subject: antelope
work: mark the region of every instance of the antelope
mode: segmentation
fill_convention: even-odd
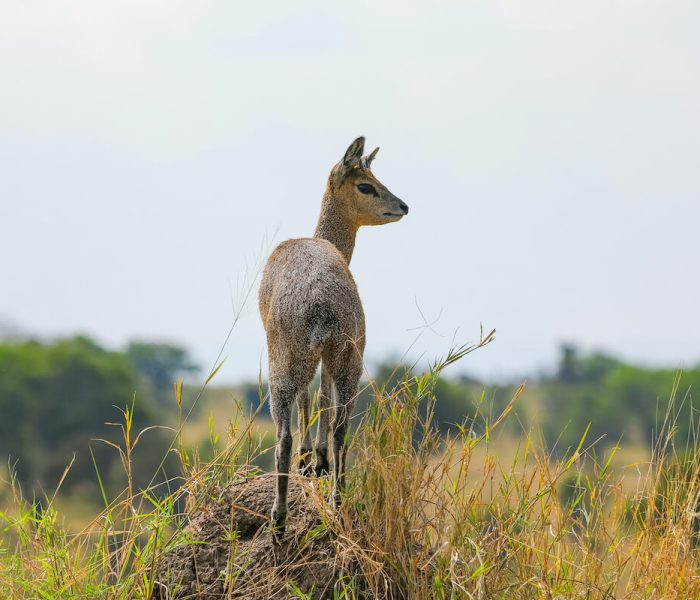
[[[362,369],[365,343],[365,321],[362,305],[355,282],[348,266],[354,249],[357,230],[363,225],[381,225],[398,221],[408,213],[408,206],[385,187],[371,172],[370,166],[380,148],[363,158],[365,137],[359,137],[350,144],[342,159],[331,170],[323,197],[319,219],[313,238],[292,239],[281,243],[273,250],[265,266],[259,292],[259,307],[267,338],[269,365],[270,408],[276,428],[275,462],[277,475],[275,497],[271,517],[272,529],[276,540],[284,532],[287,509],[287,493],[292,444],[290,426],[292,403],[296,400],[298,407],[298,424],[301,434],[299,450],[299,467],[303,474],[309,469],[312,452],[315,448],[315,475],[320,476],[329,472],[328,444],[332,390],[336,390],[335,413],[332,432],[333,470],[333,500],[338,506],[344,481],[345,440],[348,423],[355,401]],[[320,361],[322,365],[320,389],[318,396],[319,411],[316,444],[312,447],[309,429],[310,403],[308,388]]]

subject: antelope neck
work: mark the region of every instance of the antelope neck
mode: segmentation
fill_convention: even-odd
[[[344,212],[338,209],[339,202],[335,201],[331,194],[327,193],[324,197],[318,222],[314,235],[314,237],[325,239],[334,244],[345,258],[347,263],[350,262],[354,248],[357,228]]]

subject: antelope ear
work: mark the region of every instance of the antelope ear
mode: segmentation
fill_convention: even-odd
[[[352,142],[346,151],[342,161],[342,164],[348,167],[352,167],[358,164],[362,157],[364,150],[365,138],[362,135]]]
[[[331,173],[331,178],[338,182],[344,178],[355,168],[360,166],[364,149],[365,138],[361,136],[354,140],[347,149],[342,159],[334,167]]]
[[[361,160],[361,166],[366,169],[370,168],[371,164],[379,150],[378,146],[371,154]]]

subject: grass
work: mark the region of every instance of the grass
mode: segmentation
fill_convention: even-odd
[[[453,352],[422,375],[406,374],[392,390],[371,381],[374,400],[349,442],[351,461],[342,507],[334,511],[324,497],[324,485],[314,486],[312,499],[324,526],[335,541],[338,576],[335,598],[548,598],[628,598],[671,599],[700,597],[698,552],[700,459],[693,440],[676,440],[676,419],[681,403],[676,387],[647,459],[622,467],[618,446],[604,452],[585,436],[563,456],[552,456],[535,432],[524,432],[520,440],[509,439],[505,453],[498,434],[518,399],[519,391],[501,414],[488,418],[478,412],[451,437],[441,437],[433,421],[434,387],[440,372],[476,348],[470,347]],[[270,456],[270,424],[240,409],[224,435],[211,429],[208,452],[193,451],[181,420],[171,450],[179,455],[182,475],[166,484],[138,490],[130,483],[118,497],[110,498],[103,489],[102,506],[79,533],[66,529],[61,490],[39,502],[24,497],[9,470],[2,492],[6,508],[0,515],[0,598],[149,598],[154,589],[154,573],[166,550],[183,542],[187,517],[204,503],[215,487],[257,474],[260,456]],[[122,440],[113,449],[120,454],[127,479],[132,467],[132,452],[142,434],[131,431],[130,411],[125,409],[121,426]],[[287,581],[286,597],[309,598],[312,591]]]

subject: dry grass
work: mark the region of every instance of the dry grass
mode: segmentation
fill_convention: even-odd
[[[583,438],[578,448],[563,458],[556,459],[525,435],[510,464],[496,458],[491,437],[508,410],[492,424],[473,422],[456,438],[444,440],[432,429],[430,415],[432,374],[405,381],[396,391],[379,397],[354,444],[356,459],[345,506],[336,522],[338,537],[348,540],[347,551],[359,565],[373,597],[450,598],[700,598],[697,547],[697,515],[700,460],[694,448],[681,453],[674,447],[674,424],[669,418],[664,424],[648,462],[613,470],[617,447],[601,457]]]
[[[693,442],[680,450],[675,444],[676,392],[646,462],[615,469],[617,448],[602,454],[585,439],[564,457],[553,457],[534,436],[525,434],[506,459],[495,437],[513,404],[490,423],[478,414],[449,440],[439,435],[432,421],[433,388],[441,371],[473,349],[457,351],[422,376],[406,375],[393,391],[374,387],[375,400],[350,442],[352,461],[342,508],[334,512],[324,497],[327,486],[320,480],[314,500],[321,519],[335,541],[339,579],[335,598],[636,598],[671,599],[700,597],[697,544],[700,459]],[[153,590],[153,571],[166,551],[181,541],[188,514],[207,500],[214,488],[256,473],[250,462],[267,448],[265,435],[255,431],[255,416],[239,413],[225,441],[212,440],[212,459],[204,462],[177,436],[172,449],[181,457],[184,485],[169,494],[164,488],[141,490],[127,489],[117,498],[104,498],[104,507],[81,533],[68,534],[63,526],[59,500],[48,498],[40,512],[22,496],[11,475],[3,491],[11,508],[1,515],[3,532],[0,559],[0,598],[149,598]],[[132,447],[139,442],[126,412],[119,448],[127,474]],[[298,589],[292,581],[286,583],[289,597],[306,598],[311,590]]]

